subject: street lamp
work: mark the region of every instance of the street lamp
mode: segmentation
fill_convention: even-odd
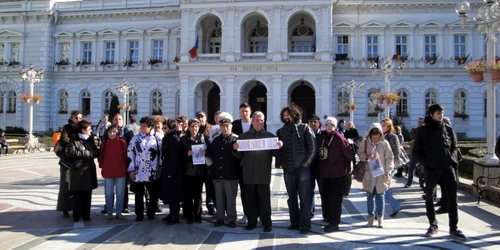
[[[478,10],[473,16],[472,20],[470,20],[467,14],[470,9],[470,4],[466,1],[456,4],[455,9],[463,24],[477,25],[478,32],[485,32],[487,39],[487,46],[486,50],[487,60],[495,60],[495,44],[497,40],[495,33],[500,30],[500,0],[484,0],[485,4],[481,7]],[[497,163],[498,159],[495,154],[494,151],[496,135],[496,87],[495,83],[492,79],[491,69],[488,69],[486,74],[487,84],[487,155],[483,158],[486,162]]]
[[[354,104],[354,94],[359,91],[364,87],[364,84],[358,84],[358,86],[356,86],[356,84],[354,80],[350,80],[347,86],[345,83],[341,85],[341,90],[344,90],[348,92],[349,94],[349,102],[350,104]],[[353,113],[355,111],[351,108],[349,109],[350,117],[350,121],[353,122],[354,122]]]
[[[34,92],[34,84],[40,82],[44,80],[44,73],[45,73],[43,69],[36,71],[34,65],[30,63],[29,69],[30,70],[28,70],[24,68],[19,71],[20,75],[22,79],[23,80],[28,82],[30,86],[30,97],[33,98]],[[34,141],[33,130],[33,109],[34,101],[30,101],[30,112],[28,142],[28,149],[33,149],[37,147],[35,144],[37,144],[35,139]]]
[[[385,58],[383,62],[383,66],[381,69],[381,74],[384,78],[385,86],[385,93],[388,94],[390,93],[390,80],[396,73],[400,76],[405,66],[404,62],[400,64],[397,68],[397,71],[394,71],[393,63],[391,58],[387,57],[388,58]],[[390,118],[390,104],[386,101],[385,108],[385,118],[388,119]],[[373,73],[375,74],[378,70],[377,69],[377,63],[373,62],[372,63],[370,67],[371,68]]]
[[[130,107],[127,102],[127,98],[129,94],[134,92],[135,88],[135,85],[131,84],[128,83],[126,79],[124,79],[124,81],[116,86],[116,90],[120,93],[123,94],[124,100],[123,108],[124,112],[124,126],[128,125],[127,124],[128,112],[130,108]]]

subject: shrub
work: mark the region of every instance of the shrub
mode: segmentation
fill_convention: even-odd
[[[8,134],[27,134],[27,132],[23,127],[19,127],[13,126],[15,127],[7,126],[5,130],[5,133]]]

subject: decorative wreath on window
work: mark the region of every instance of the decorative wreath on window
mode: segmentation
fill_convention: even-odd
[[[258,27],[257,29],[256,27],[256,32],[255,32],[257,37],[266,37],[268,33],[268,31],[266,27]]]
[[[216,37],[220,38],[221,36],[222,38],[222,30],[220,27],[216,29],[214,33]]]
[[[297,32],[300,36],[304,36],[308,35],[309,31],[309,28],[307,26],[303,25],[302,25],[297,28]]]

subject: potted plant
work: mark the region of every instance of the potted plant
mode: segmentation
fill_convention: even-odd
[[[500,63],[498,63],[495,61],[491,61],[490,63],[490,67],[492,76],[492,80],[500,80]]]
[[[42,99],[42,96],[37,94],[34,94],[32,97],[33,100],[35,104],[39,104]]]
[[[386,95],[379,92],[376,92],[371,95],[376,98],[378,103],[378,104],[382,104],[386,98],[385,96]]]
[[[487,70],[487,67],[482,60],[477,60],[475,61],[471,61],[464,67],[471,76],[474,82],[482,82],[484,79],[484,74]]]
[[[176,63],[180,61],[180,60],[179,56],[175,56],[175,58],[173,60],[174,63]]]
[[[469,115],[464,112],[458,113],[460,112],[455,112],[454,117],[458,117],[463,119],[462,120],[466,121],[469,117]]]
[[[21,94],[19,98],[23,100],[25,103],[30,103],[31,101],[31,95],[26,93],[22,93],[24,94]]]
[[[382,107],[378,105],[376,107],[375,105],[374,111],[377,113],[381,113],[385,111],[385,108]]]
[[[346,111],[344,112],[337,113],[337,116],[340,117],[345,117],[349,116],[349,113]]]
[[[131,110],[131,106],[129,105],[124,104],[122,105],[121,103],[119,106],[118,104],[118,109],[123,110],[129,111]]]
[[[357,109],[357,105],[354,103],[346,103],[344,106],[345,110],[349,111],[350,110],[356,111]]]
[[[377,57],[367,57],[367,61],[372,62],[374,62],[376,58]]]
[[[391,92],[387,94],[386,97],[385,102],[386,100],[386,104],[395,104],[399,103],[400,98],[398,94]]]

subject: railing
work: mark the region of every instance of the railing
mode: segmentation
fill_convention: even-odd
[[[219,54],[198,54],[197,57],[197,61],[200,62],[220,62],[221,58],[221,55]]]
[[[291,52],[290,54],[289,52],[288,59],[290,61],[313,61],[314,59],[314,53],[312,52]]]
[[[242,53],[241,57],[242,61],[263,61],[267,60],[267,53]]]

